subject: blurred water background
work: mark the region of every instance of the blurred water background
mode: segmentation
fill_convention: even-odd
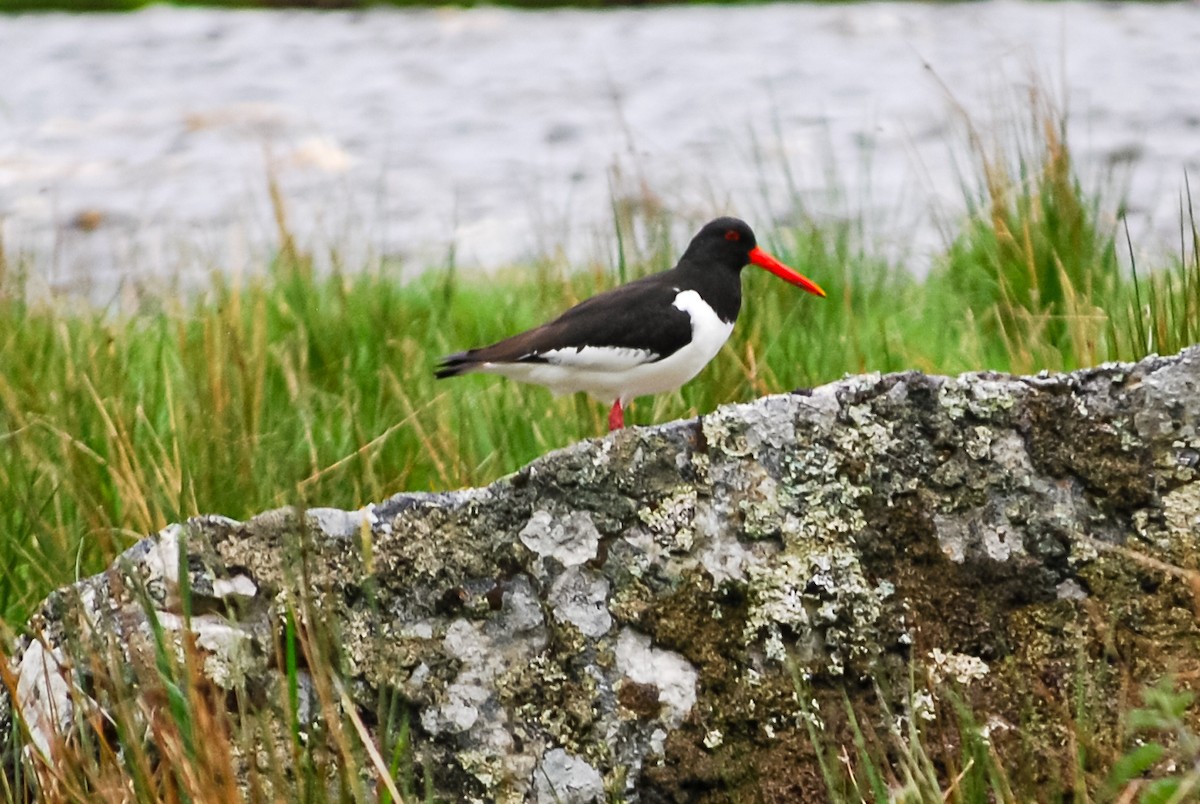
[[[353,266],[384,263],[411,272],[452,263],[465,270],[489,269],[535,259],[613,260],[613,205],[665,212],[683,230],[718,212],[739,213],[764,233],[802,218],[859,220],[869,246],[922,271],[963,209],[962,177],[972,173],[967,122],[997,143],[1027,122],[1031,91],[1065,107],[1081,176],[1126,203],[1137,248],[1177,251],[1180,193],[1200,163],[1200,5],[990,1],[971,3],[789,4],[532,11],[498,8],[338,11],[184,9],[160,6],[124,14],[45,14],[0,16],[0,231],[10,261],[24,256],[51,288],[80,290],[101,301],[128,283],[200,283],[213,271],[252,271],[279,242],[268,186],[278,186],[290,229],[319,260]]]

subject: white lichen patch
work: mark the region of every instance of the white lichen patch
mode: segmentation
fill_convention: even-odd
[[[1014,430],[1004,430],[998,433],[990,431],[990,460],[1006,472],[1012,479],[1012,485],[1018,488],[1029,488],[1034,470],[1025,439]]]
[[[665,751],[665,744],[668,733],[665,729],[658,728],[653,731],[648,742],[648,751],[649,755],[658,758],[658,764],[661,764]]]
[[[639,684],[653,685],[658,691],[658,702],[664,706],[659,716],[670,729],[678,728],[696,702],[697,671],[684,657],[674,652],[653,647],[650,637],[625,628],[618,636],[615,651],[616,669],[619,674]]]
[[[762,639],[767,657],[782,663],[788,656],[787,635],[795,639],[795,648],[802,662],[824,656],[824,670],[836,674],[843,673],[846,662],[868,659],[872,652],[877,625],[883,610],[882,599],[894,593],[891,585],[871,584],[864,575],[857,555],[849,549],[836,547],[803,554],[791,552],[780,555],[768,564],[751,567],[749,574],[751,602],[743,633],[748,645]]]
[[[719,408],[711,414],[702,417],[701,424],[704,440],[710,452],[728,458],[742,458],[748,455],[751,451],[744,434],[744,427],[735,413],[738,406]]]
[[[468,731],[476,723],[480,716],[480,709],[490,696],[490,691],[477,683],[458,681],[447,687],[443,700],[436,709],[428,708],[422,712],[422,724],[433,736],[444,732],[453,733],[462,733]]]
[[[741,407],[742,418],[746,425],[745,443],[755,453],[761,453],[766,450],[790,449],[796,442],[795,422],[798,410],[803,403],[801,397],[791,394],[780,394],[763,398]]]
[[[487,623],[458,619],[449,625],[443,636],[442,648],[447,656],[461,663],[459,672],[440,697],[437,703],[424,709],[421,714],[422,725],[433,735],[444,732],[460,733],[475,729],[474,735],[478,740],[490,732],[488,725],[480,721],[482,711],[494,696],[494,681],[522,651],[531,652],[539,643],[513,642],[512,636],[505,632],[489,633],[486,629]]]
[[[1002,562],[1010,560],[1014,556],[1023,556],[1027,554],[1022,539],[1022,530],[1011,521],[1008,513],[1002,505],[995,503],[948,515],[939,513],[932,517],[939,545],[944,553],[950,560],[962,564],[969,557],[982,555],[994,561]]]
[[[252,636],[244,630],[218,614],[192,615],[190,623],[196,646],[205,652],[203,665],[205,674],[213,683],[224,689],[233,689],[245,683],[246,679],[261,668],[256,661]],[[169,612],[156,612],[159,624],[166,632],[183,633],[186,625],[183,617]],[[185,658],[183,644],[181,640],[176,643],[177,658],[182,662]]]
[[[146,571],[142,581],[154,599],[167,610],[181,612],[179,572],[182,549],[189,535],[186,525],[173,524],[161,530],[136,562]],[[191,585],[193,595],[202,595],[217,599],[238,598],[249,599],[258,593],[257,585],[249,578],[243,575],[235,575],[230,578],[220,578],[209,572],[205,572],[204,579],[206,583],[204,587],[193,578]],[[237,524],[233,519],[224,521]]]
[[[1197,367],[1200,362],[1200,356],[1193,350],[1181,354],[1179,360],[1146,374],[1141,380],[1144,396],[1140,409],[1133,415],[1137,432],[1147,441],[1169,436],[1177,438],[1194,438],[1198,435],[1197,414],[1198,396]],[[1177,410],[1182,405],[1188,406],[1183,410]]]
[[[422,726],[433,735],[444,732],[461,733],[473,726],[479,716],[479,708],[489,697],[488,685],[494,674],[487,661],[487,652],[490,642],[477,625],[464,620],[457,620],[448,627],[442,641],[445,654],[462,662],[462,668],[454,682],[447,687],[436,706],[428,707],[421,712]]]
[[[1178,439],[1172,442],[1170,452],[1160,458],[1157,462],[1177,479],[1182,482],[1191,482],[1200,477],[1200,438],[1193,436],[1183,439]]]
[[[807,633],[811,624],[809,605],[805,600],[804,582],[799,580],[807,571],[806,562],[796,556],[785,555],[772,565],[753,569],[750,574],[750,586],[754,594],[754,600],[746,622],[744,635],[748,641],[752,641],[765,631],[767,656],[777,661],[784,661],[786,655],[779,626],[786,626],[796,633]]]
[[[990,527],[982,528],[982,542],[986,555],[992,560],[1001,562],[1008,561],[1013,554],[1021,555],[1025,553],[1021,540],[1021,535],[1019,529],[1013,526],[1006,516],[1002,516],[1001,520]]]
[[[190,534],[185,524],[173,524],[159,531],[154,540],[140,542],[137,546],[132,547],[128,557],[135,551],[144,551],[132,562],[142,570],[142,582],[158,606],[168,611],[181,612],[179,573],[181,553]],[[191,578],[191,595],[219,600],[237,598],[247,600],[258,594],[258,585],[242,574],[227,578],[218,577],[206,571],[204,576]]]
[[[186,538],[186,525],[172,524],[160,531],[153,543],[141,558],[141,562],[150,574],[144,579],[148,589],[160,591],[161,597],[169,597],[165,592],[169,588],[173,600],[178,601],[177,593],[178,587],[181,541]]]
[[[787,495],[781,495],[779,483],[759,466],[744,472],[742,487],[738,490],[737,507],[741,515],[741,534],[747,538],[754,540],[773,538],[779,534],[784,510],[791,507]]]
[[[1200,483],[1194,482],[1179,487],[1164,495],[1162,501],[1164,519],[1168,532],[1173,539],[1184,537],[1195,539],[1200,532]]]
[[[585,511],[574,511],[558,519],[545,509],[534,513],[518,535],[524,545],[540,556],[552,558],[567,567],[578,566],[594,558],[597,553],[600,535],[589,513]]]
[[[66,733],[74,718],[75,700],[89,700],[84,693],[75,689],[69,681],[70,674],[63,652],[57,648],[48,649],[40,640],[34,640],[25,650],[16,667],[17,685],[14,703],[28,731],[32,745],[44,758],[50,759],[52,747],[61,735]]]
[[[1003,380],[985,379],[976,374],[968,374],[955,378],[947,379],[939,389],[938,397],[939,403],[948,416],[953,420],[960,420],[968,413],[977,418],[984,420],[990,420],[1000,411],[1011,409],[1026,392],[1025,386],[1017,380]]]
[[[951,677],[960,684],[965,685],[983,678],[987,675],[990,670],[989,665],[980,658],[966,654],[945,652],[940,649],[935,648],[928,653],[929,661],[928,670],[930,678],[936,685]]]
[[[464,771],[473,776],[487,788],[492,789],[503,783],[505,777],[503,760],[499,755],[479,749],[466,749],[456,753],[456,759]],[[519,797],[513,797],[509,800],[520,801]]]
[[[715,508],[705,500],[698,504],[694,522],[697,533],[703,540],[703,546],[699,552],[700,563],[712,578],[716,585],[732,581],[740,582],[745,580],[749,566],[761,563],[762,559],[753,550],[748,548],[737,539],[731,527],[721,527]]]
[[[991,456],[991,448],[993,439],[991,429],[983,426],[976,426],[966,429],[963,440],[963,449],[970,458],[976,461],[988,460]]]
[[[651,506],[644,506],[638,510],[638,518],[654,536],[655,540],[669,552],[686,552],[692,549],[695,535],[692,525],[695,516],[697,501],[697,490],[689,485]]]
[[[430,675],[431,669],[427,663],[421,662],[410,674],[403,684],[410,697],[415,697],[421,695],[425,687],[426,682]]]
[[[796,442],[795,422],[802,407],[811,407],[806,399],[790,394],[780,394],[763,398],[751,403],[724,406],[703,417],[702,424],[705,440],[711,452],[730,458],[738,458],[771,450],[787,449]]]
[[[458,619],[445,628],[441,646],[444,655],[460,664],[457,675],[442,688],[427,664],[422,663],[412,674],[405,687],[432,701],[420,713],[421,725],[432,735],[450,735],[464,747],[455,755],[459,765],[493,793],[525,785],[535,763],[537,746],[532,744],[524,751],[517,749],[508,716],[498,702],[505,676],[515,667],[525,667],[536,661],[545,645],[544,631],[537,627],[541,620],[529,611],[531,588],[515,579],[505,592],[502,615],[482,621]]]
[[[979,729],[979,735],[985,743],[991,744],[992,735],[1013,730],[1014,726],[996,715],[992,715],[988,719],[984,726]]]
[[[928,722],[936,721],[936,698],[930,691],[921,689],[913,693],[910,704],[912,716]]]
[[[548,598],[555,619],[573,624],[583,635],[593,638],[603,636],[611,628],[612,618],[607,606],[610,582],[604,576],[584,568],[572,567],[561,574],[553,583]]]
[[[838,396],[842,383],[831,383],[811,389],[807,395],[793,395],[797,408],[797,424],[804,431],[821,434],[828,433],[835,428],[841,405]]]
[[[534,772],[532,782],[538,804],[591,804],[605,800],[603,778],[599,771],[582,758],[568,753],[562,747],[547,751]]]
[[[544,625],[543,613],[536,594],[525,577],[518,577],[508,584],[504,590],[502,599],[503,627],[517,633],[529,632]]]
[[[952,561],[960,564],[965,562],[969,540],[969,530],[963,521],[956,517],[939,514],[934,514],[933,521],[940,549]]]
[[[233,597],[238,597],[246,599],[250,599],[258,593],[257,585],[248,577],[243,575],[236,575],[231,578],[212,578],[212,593],[214,597],[223,599]]]
[[[350,511],[324,507],[310,508],[306,510],[306,517],[310,525],[331,538],[349,539],[358,537],[364,528],[369,528],[378,521],[371,505],[361,509]]]
[[[1088,596],[1087,592],[1073,578],[1068,578],[1056,585],[1056,595],[1059,600],[1067,600],[1078,601],[1086,599]]]
[[[776,519],[780,517],[779,510],[786,511],[779,526],[786,545],[845,544],[854,540],[867,526],[860,502],[871,494],[870,489],[851,481],[841,470],[838,453],[824,445],[815,443],[799,453],[788,453],[784,461],[786,488],[773,503]],[[850,445],[855,436],[839,436],[847,441],[846,454],[854,454],[858,448]],[[885,428],[880,430],[879,437],[890,443],[890,438]],[[789,500],[803,501],[803,505],[787,504]]]

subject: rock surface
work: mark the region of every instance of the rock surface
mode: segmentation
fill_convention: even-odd
[[[1102,722],[1134,684],[1166,672],[1200,674],[1200,575],[1200,347],[1174,356],[1035,378],[982,373],[950,378],[911,373],[852,377],[818,388],[721,409],[698,419],[624,431],[551,453],[485,488],[434,494],[402,494],[358,511],[280,509],[243,523],[210,515],[169,527],[126,552],[110,570],[49,597],[10,660],[16,707],[28,729],[24,756],[50,755],[81,709],[100,707],[78,651],[118,650],[130,664],[151,635],[150,609],[168,634],[190,627],[207,677],[220,690],[258,689],[260,707],[281,699],[280,629],[289,611],[336,634],[341,674],[356,705],[367,711],[385,690],[411,707],[415,747],[440,794],[451,800],[596,801],[608,795],[634,800],[819,800],[826,795],[805,722],[821,722],[832,741],[847,741],[843,692],[866,720],[905,713],[947,679],[990,724],[1000,753],[1034,747],[1018,772],[1054,785],[1068,726],[1061,714],[1085,679]],[[9,735],[13,702],[4,699],[0,734]]]

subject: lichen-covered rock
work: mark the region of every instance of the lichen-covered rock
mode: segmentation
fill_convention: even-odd
[[[820,801],[825,791],[804,719],[820,716],[797,701],[801,684],[815,699],[837,701],[823,726],[837,737],[842,692],[865,711],[923,713],[907,682],[916,663],[933,683],[953,679],[977,710],[1037,748],[1019,772],[1052,781],[1068,725],[1051,716],[1081,675],[1115,703],[1128,684],[1165,671],[1200,674],[1200,640],[1194,591],[1200,551],[1200,348],[1179,355],[1058,375],[862,376],[653,428],[632,428],[550,454],[486,488],[439,494],[403,494],[356,512],[283,509],[243,522],[208,516],[170,527],[127,552],[108,572],[53,595],[34,618],[12,661],[15,701],[30,736],[26,751],[51,752],[79,706],[104,706],[89,694],[66,645],[93,639],[136,663],[152,611],[167,632],[193,631],[207,678],[219,688],[278,688],[280,623],[295,610],[321,619],[338,637],[340,672],[358,705],[366,707],[383,690],[401,696],[415,715],[416,746],[441,793],[452,800],[546,801],[755,799]],[[1106,672],[1116,654],[1128,677]],[[306,610],[294,607],[303,592],[317,602]],[[191,596],[190,617],[179,616],[184,592]]]

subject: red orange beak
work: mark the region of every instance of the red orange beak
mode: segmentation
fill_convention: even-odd
[[[801,288],[808,292],[824,298],[826,294],[818,285],[779,261],[769,253],[757,246],[749,252],[749,258],[751,263],[760,267],[779,277],[785,281]]]

